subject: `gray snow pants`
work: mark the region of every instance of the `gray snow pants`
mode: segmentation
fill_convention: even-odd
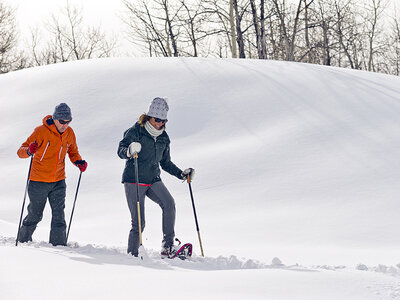
[[[139,185],[139,196],[141,223],[141,231],[143,232],[145,225],[145,210],[144,208],[145,196],[147,196],[161,207],[162,211],[162,216],[163,246],[167,247],[172,246],[175,235],[174,231],[175,223],[175,217],[176,213],[175,208],[175,201],[161,180],[149,186],[145,186]],[[124,183],[125,191],[126,196],[131,215],[131,222],[132,226],[129,235],[127,252],[136,256],[138,255],[139,241],[139,231],[137,209],[137,203],[136,184],[128,183]]]
[[[48,197],[52,212],[51,229],[49,242],[53,245],[66,245],[66,225],[64,211],[65,206],[66,188],[65,179],[57,182],[51,183],[32,181],[29,182],[28,191],[30,202],[28,206],[28,214],[24,219],[20,230],[19,239],[20,242],[25,242],[32,241],[32,235],[35,230],[38,223],[42,220],[43,214],[47,199]]]

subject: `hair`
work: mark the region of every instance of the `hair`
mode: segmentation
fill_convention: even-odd
[[[138,123],[143,127],[147,121],[149,121],[151,117],[144,113],[139,117],[139,119]]]
[[[143,127],[145,124],[145,123],[149,121],[152,117],[147,115],[148,114],[144,113],[139,117],[138,123]],[[164,125],[160,128],[165,128],[166,126],[165,122]]]

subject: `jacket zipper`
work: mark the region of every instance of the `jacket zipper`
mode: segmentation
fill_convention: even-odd
[[[66,153],[64,157],[64,160],[62,161],[66,161],[65,160],[66,155],[67,157],[69,146],[68,142],[66,148]]]
[[[40,160],[41,162],[42,160],[43,159],[46,152],[48,148],[49,144],[49,142],[48,142],[44,151]]]
[[[57,168],[58,160],[58,158],[56,158],[56,161],[54,170],[52,178],[53,183],[54,181],[54,179]],[[60,135],[59,146],[59,151],[61,150],[62,146],[62,138]]]

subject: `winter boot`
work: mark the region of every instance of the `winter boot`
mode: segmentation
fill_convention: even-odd
[[[50,243],[54,246],[66,246],[66,232],[65,227],[52,227],[50,233],[49,243]]]
[[[162,247],[161,254],[161,258],[173,258],[177,251],[176,246],[172,245],[170,246]]]
[[[172,241],[172,243],[166,243],[165,240],[162,242],[161,256],[161,258],[173,258],[175,255],[178,249],[179,249],[180,242],[178,239],[174,239],[179,242],[179,244],[178,245],[174,245]]]
[[[163,244],[161,252],[161,258],[175,258],[177,255],[179,250],[181,250],[181,243],[179,239],[175,237],[175,241],[179,244],[174,244],[167,246],[165,242],[163,242]],[[190,254],[191,256],[191,253]]]
[[[32,241],[32,235],[36,228],[36,226],[28,226],[22,225],[20,229],[20,231],[18,239],[19,242],[23,243],[27,242]]]
[[[139,239],[139,234],[132,228],[129,233],[128,243],[128,247],[127,252],[135,257],[138,257]]]

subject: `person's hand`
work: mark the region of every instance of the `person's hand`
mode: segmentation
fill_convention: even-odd
[[[28,146],[28,150],[27,151],[28,155],[32,156],[37,151],[38,147],[38,143],[36,141],[32,143]]]
[[[84,160],[78,160],[73,163],[78,167],[81,172],[84,172],[86,170],[87,166],[87,162]]]
[[[182,177],[182,179],[187,180],[187,179],[189,175],[189,181],[192,181],[195,174],[195,170],[192,168],[188,168],[186,169],[181,173]]]
[[[137,142],[132,142],[129,146],[127,150],[127,155],[128,157],[132,157],[135,154],[140,152],[141,150],[141,144]]]

